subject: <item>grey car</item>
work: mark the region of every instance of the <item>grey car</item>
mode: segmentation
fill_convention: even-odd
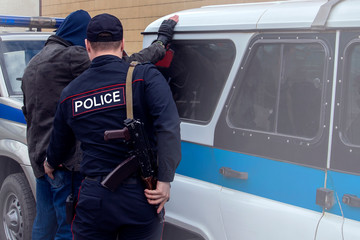
[[[25,68],[30,59],[42,49],[51,32],[45,32],[33,31],[9,32],[7,27],[6,31],[0,32],[0,65],[1,69],[0,74],[0,183],[1,187],[0,194],[0,211],[2,218],[2,224],[0,224],[0,239],[4,240],[25,239],[31,239],[31,233],[32,225],[35,215],[35,178],[31,167],[27,149],[26,136],[26,122],[21,109],[23,102],[23,97],[21,89],[21,79]],[[14,23],[19,22],[18,26],[23,27],[27,25],[30,27],[37,27],[34,23],[41,27],[49,18],[43,18],[43,23],[31,21],[26,17],[22,19],[16,16],[15,20],[10,17],[4,16],[0,16],[0,25],[4,25],[10,24],[14,27]],[[44,26],[51,27],[55,27],[56,20],[52,19],[52,23]],[[60,25],[59,20],[56,26]]]

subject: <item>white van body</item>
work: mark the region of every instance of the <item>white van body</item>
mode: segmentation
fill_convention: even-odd
[[[182,159],[172,186],[171,199],[166,206],[166,221],[179,230],[173,239],[250,240],[302,240],[306,239],[329,240],[360,240],[360,123],[357,119],[360,111],[360,0],[329,1],[319,0],[290,1],[209,6],[174,13],[152,22],[144,32],[144,47],[151,44],[162,21],[175,14],[179,15],[179,22],[176,26],[174,40],[170,47],[175,52],[170,67],[160,69],[169,82],[181,117]]]

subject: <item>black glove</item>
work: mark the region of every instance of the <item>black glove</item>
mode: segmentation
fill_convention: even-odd
[[[171,19],[166,19],[168,20],[164,20],[161,25],[158,32],[158,36],[157,40],[162,42],[164,45],[165,46],[171,41],[173,36],[174,28],[177,23],[177,22]]]

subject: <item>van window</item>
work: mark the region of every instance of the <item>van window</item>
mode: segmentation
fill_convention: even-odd
[[[346,67],[345,76],[344,82],[346,83],[345,88],[344,101],[343,112],[341,115],[341,123],[343,136],[343,140],[348,143],[355,145],[360,145],[360,43],[354,43],[347,49],[345,63],[346,61]]]
[[[228,120],[232,127],[266,132],[305,138],[313,138],[318,134],[320,126],[322,90],[325,66],[326,55],[324,47],[319,43],[314,42],[296,43],[286,43],[256,42],[251,48],[248,62],[246,61],[243,75],[239,74],[237,81],[241,82],[236,91],[230,104],[229,111]]]
[[[223,40],[209,40],[207,41],[172,41],[171,48],[174,52],[174,56],[169,68],[160,68],[160,70],[169,82],[180,117],[184,121],[208,122],[211,118],[233,63],[235,54],[235,49],[234,45],[231,41]]]

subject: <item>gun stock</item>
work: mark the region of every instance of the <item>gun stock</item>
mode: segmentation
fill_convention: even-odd
[[[111,191],[115,191],[118,186],[119,186],[121,182],[130,176],[137,171],[138,167],[139,167],[138,162],[135,158],[135,156],[131,156],[116,167],[113,171],[109,173],[106,177],[101,183],[101,185],[111,190]]]

